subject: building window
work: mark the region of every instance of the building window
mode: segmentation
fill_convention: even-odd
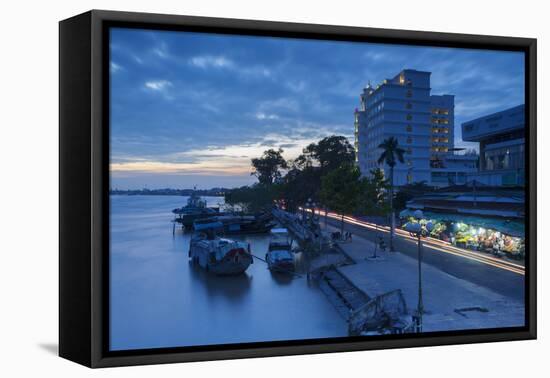
[[[405,109],[412,109],[412,104],[409,102],[407,102],[405,107],[407,108]]]
[[[442,160],[436,156],[435,156],[431,158],[430,163],[430,167],[433,168],[445,168]]]
[[[411,144],[412,142],[412,138],[410,137],[408,137],[406,141],[408,143],[406,144]]]
[[[411,153],[412,155],[412,150],[409,146],[409,148],[407,148],[406,153],[410,155]]]
[[[443,133],[448,134],[449,132],[448,128],[444,127],[436,127],[432,128],[432,133],[436,134],[439,133]]]
[[[449,110],[448,109],[432,108],[432,114],[448,115],[449,114]]]
[[[406,91],[406,97],[410,98],[411,96],[412,98],[412,89],[411,91],[410,89]]]
[[[525,169],[524,146],[522,145],[515,145],[517,146],[504,147],[486,151],[484,154],[484,169],[487,170],[514,169]]]
[[[399,82],[402,86],[405,82],[405,78],[403,74],[401,74],[399,78]]]
[[[411,114],[407,114],[406,117],[406,118],[408,121],[412,120],[412,115]]]
[[[412,132],[412,127],[409,123],[406,128],[407,133],[408,132]]]
[[[432,172],[431,175],[432,182],[447,183],[449,182],[449,173],[445,172]]]

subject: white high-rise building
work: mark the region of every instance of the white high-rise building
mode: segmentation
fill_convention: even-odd
[[[462,183],[468,171],[475,170],[477,157],[468,157],[458,158],[454,153],[454,95],[431,95],[430,78],[431,73],[409,69],[405,69],[393,78],[385,80],[374,88],[369,83],[360,96],[360,107],[355,112],[355,146],[357,163],[363,175],[370,175],[371,170],[381,167],[387,177],[389,166],[378,164],[378,159],[383,151],[377,147],[386,139],[392,137],[396,138],[400,147],[406,151],[404,163],[397,163],[394,170],[394,184],[398,186],[423,181],[430,185],[443,186],[455,183]]]

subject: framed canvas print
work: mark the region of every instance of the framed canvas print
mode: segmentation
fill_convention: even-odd
[[[104,11],[92,11],[60,22],[60,356],[88,366],[99,367],[527,339],[536,338],[536,41],[532,39]]]

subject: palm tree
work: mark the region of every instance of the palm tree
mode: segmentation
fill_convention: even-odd
[[[390,238],[390,251],[394,251],[393,241],[395,230],[395,214],[393,206],[394,188],[394,168],[398,161],[404,164],[404,156],[405,150],[399,147],[398,141],[395,137],[391,137],[385,140],[377,147],[383,150],[378,160],[378,164],[387,164],[390,168],[390,193],[389,197],[390,203],[391,220],[390,221],[391,225]]]

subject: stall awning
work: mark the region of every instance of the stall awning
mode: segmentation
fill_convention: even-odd
[[[500,218],[486,217],[482,217],[470,215],[447,213],[424,212],[424,218],[431,219],[438,221],[455,222],[461,222],[469,225],[491,229],[516,237],[525,237],[525,227],[524,223],[516,220],[508,220]]]

